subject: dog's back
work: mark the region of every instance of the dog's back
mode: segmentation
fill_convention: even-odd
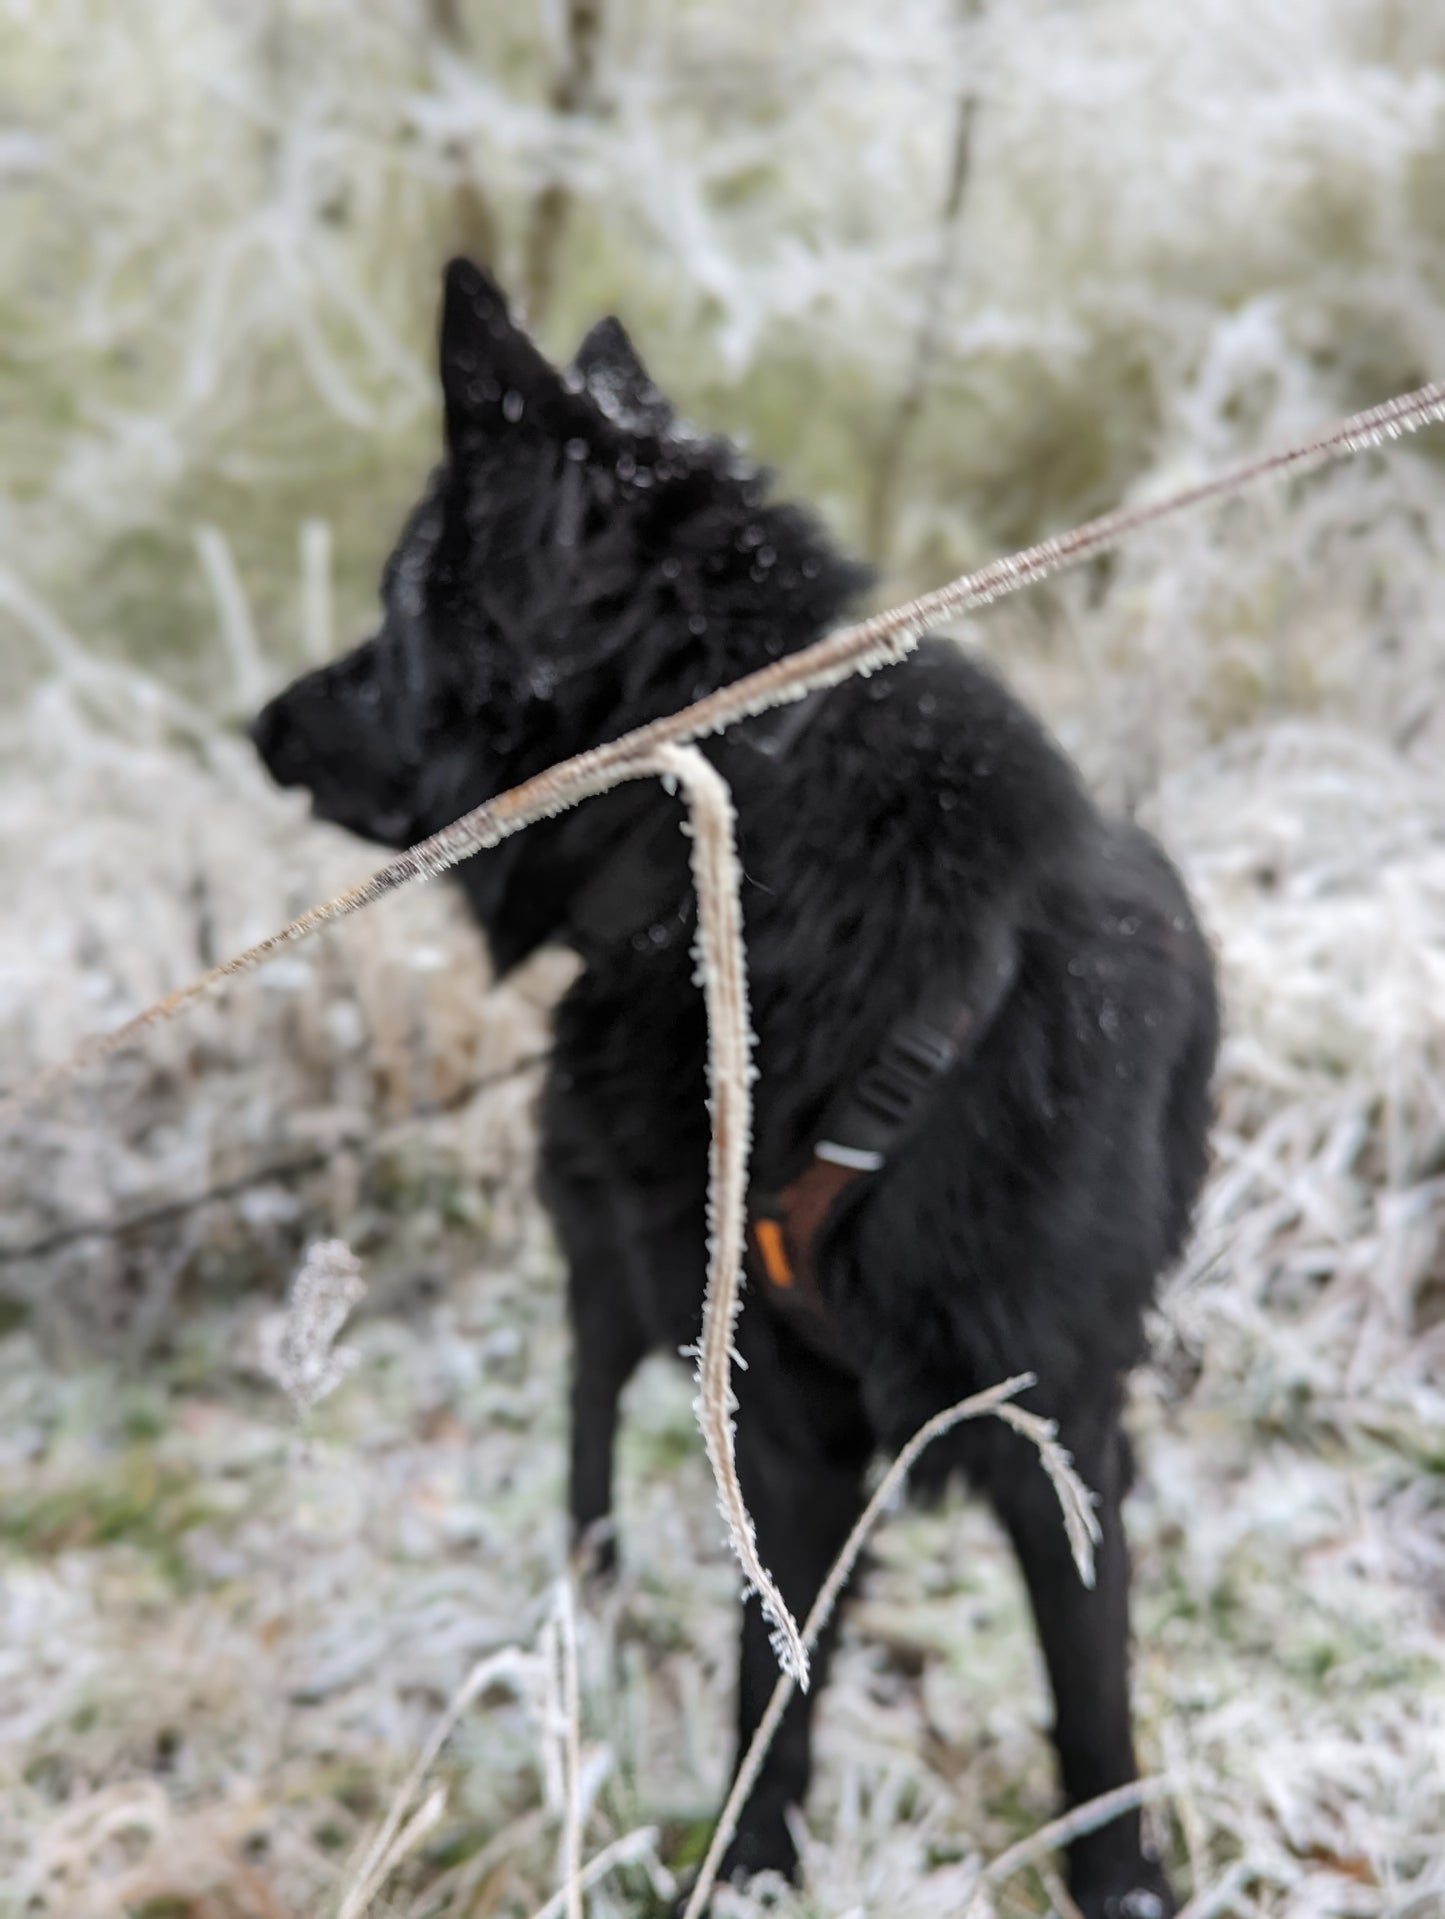
[[[986,1030],[829,1237],[820,1282],[859,1359],[870,1416],[880,1441],[896,1447],[941,1406],[1012,1371],[1040,1372],[1054,1414],[1141,1357],[1141,1314],[1160,1270],[1179,1250],[1203,1169],[1216,1015],[1210,958],[1173,867],[1137,827],[1102,821],[1054,744],[997,680],[947,642],[930,642],[904,666],[833,690],[783,762],[726,738],[708,749],[729,777],[738,811],[749,980],[758,1053],[753,1177],[761,1189],[782,1187],[806,1159],[819,1118],[934,976],[1008,964],[1009,984]],[[652,913],[590,965],[559,1017],[554,1126],[597,1132],[617,1184],[702,1189],[706,1174],[705,1032],[693,975],[691,893],[681,833]],[[671,1267],[648,1310],[660,1345],[691,1329],[702,1302],[699,1257]]]

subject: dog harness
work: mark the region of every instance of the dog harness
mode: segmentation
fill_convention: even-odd
[[[981,1005],[961,971],[946,973],[927,986],[915,1005],[893,1024],[873,1058],[826,1110],[806,1168],[777,1194],[750,1194],[749,1270],[772,1305],[816,1351],[838,1362],[845,1357],[818,1283],[818,1252],[826,1228],[841,1218],[841,1201],[858,1183],[880,1173],[922,1117],[943,1078],[958,1061],[970,1036],[980,1031],[1011,983],[1014,967],[994,968],[989,984],[992,1005]]]
[[[826,1228],[838,1221],[844,1196],[881,1172],[923,1115],[939,1084],[991,1019],[1013,983],[1018,965],[1011,941],[965,970],[954,967],[939,972],[888,1031],[874,1056],[825,1111],[807,1166],[776,1193],[749,1193],[747,1268],[760,1294],[816,1353],[852,1370],[818,1284],[818,1253]],[[674,842],[676,821],[643,803],[634,826],[624,831],[612,854],[574,895],[566,918],[583,951],[631,938],[640,943],[678,916],[678,904],[661,880],[663,846]],[[825,694],[821,691],[734,728],[730,736],[774,760],[782,758],[811,722]]]

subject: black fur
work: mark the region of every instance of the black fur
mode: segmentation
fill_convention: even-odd
[[[985,971],[1005,949],[1017,969],[1010,991],[884,1172],[849,1193],[821,1244],[820,1284],[850,1362],[832,1365],[755,1296],[740,1320],[738,1463],[764,1558],[800,1618],[859,1510],[868,1462],[959,1397],[1027,1368],[1039,1377],[1027,1403],[1053,1417],[1100,1504],[1097,1589],[1085,1592],[1071,1563],[1054,1495],[1031,1447],[992,1421],[957,1430],[926,1459],[926,1478],[961,1468],[992,1500],[1020,1556],[1052,1682],[1063,1796],[1072,1805],[1135,1777],[1127,1683],[1127,1559],[1119,1511],[1129,1469],[1119,1421],[1123,1377],[1143,1354],[1142,1319],[1158,1274],[1179,1253],[1204,1167],[1217,1019],[1210,957],[1173,868],[1142,831],[1099,817],[1058,748],[994,677],[951,644],[928,643],[906,665],[837,687],[779,760],[734,733],[706,747],[731,784],[738,810],[750,979],[759,1061],[754,1179],[774,1191],[802,1170],[820,1114],[943,965]],[[382,629],[353,654],[297,682],[262,713],[253,734],[276,778],[311,788],[317,812],[389,845],[408,844],[547,764],[634,727],[819,636],[867,584],[803,511],[768,501],[766,477],[678,424],[614,320],[593,329],[569,374],[558,374],[514,325],[491,279],[460,262],[447,275],[441,353],[448,453],[386,570]],[[542,1189],[566,1254],[575,1341],[570,1515],[579,1538],[607,1522],[618,1394],[644,1353],[697,1337],[705,1258],[704,1012],[692,975],[692,905],[682,833],[656,842],[662,910],[613,937],[569,924],[569,910],[642,817],[681,816],[679,803],[650,785],[621,790],[520,835],[459,870],[501,971],[552,939],[577,944],[586,966],[561,1006],[542,1116]],[[1169,1889],[1129,1813],[1071,1848],[1071,1888],[1089,1919],[1171,1911]],[[791,1706],[728,1853],[728,1870],[794,1867],[784,1813],[808,1785],[810,1696]],[[747,1741],[776,1670],[755,1601],[744,1615],[738,1734]]]

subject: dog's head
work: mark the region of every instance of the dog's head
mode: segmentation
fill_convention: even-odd
[[[487,273],[460,261],[446,271],[440,350],[446,451],[383,574],[381,628],[347,655],[298,680],[265,708],[251,734],[274,778],[310,789],[316,813],[386,845],[407,846],[541,767],[671,709],[816,636],[862,591],[867,572],[840,558],[808,514],[765,500],[767,479],[724,441],[700,438],[674,416],[615,319],[590,331],[571,370],[554,369],[510,317],[504,297]]]

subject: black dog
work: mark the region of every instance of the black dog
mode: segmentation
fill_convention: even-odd
[[[906,663],[709,743],[737,803],[758,1080],[753,1169],[757,1198],[753,1280],[739,1329],[737,1460],[764,1559],[800,1619],[859,1511],[869,1459],[966,1394],[1026,1368],[1099,1504],[1098,1583],[1085,1591],[1071,1561],[1054,1495],[1031,1447],[994,1421],[957,1430],[924,1461],[935,1480],[960,1467],[991,1499],[1021,1559],[1052,1684],[1063,1795],[1075,1805],[1135,1777],[1127,1677],[1127,1558],[1119,1508],[1131,1474],[1119,1406],[1156,1276],[1179,1253],[1204,1168],[1217,1017],[1210,958],[1175,872],[1145,834],[1099,817],[1058,748],[994,679],[951,644],[929,643]],[[349,655],[295,683],[259,716],[253,736],[276,779],[310,788],[318,814],[399,848],[555,761],[672,710],[823,633],[867,584],[804,512],[766,501],[766,477],[676,420],[614,320],[600,323],[565,374],[540,357],[486,274],[460,262],[447,273],[441,347],[447,454],[385,572],[382,629]],[[574,1362],[570,1516],[579,1538],[606,1530],[618,1394],[644,1354],[697,1338],[705,1261],[705,1022],[692,958],[693,910],[680,803],[646,782],[590,802],[466,863],[458,873],[503,972],[548,940],[573,945],[585,968],[560,1008],[542,1118],[542,1188],[569,1263]],[[1131,1812],[1072,1846],[1071,1889],[1089,1919],[1157,1919],[1174,1905]],[[726,1857],[729,1873],[796,1865],[785,1816],[809,1782],[811,1695],[791,1705]],[[738,1734],[747,1743],[776,1677],[766,1624],[751,1599],[743,1623]]]

